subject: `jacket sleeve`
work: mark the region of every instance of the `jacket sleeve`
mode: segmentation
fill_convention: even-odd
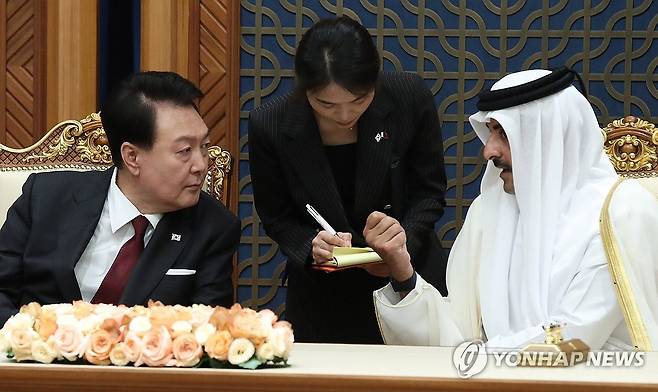
[[[295,204],[289,192],[287,184],[282,174],[282,167],[272,141],[267,136],[264,124],[256,119],[253,112],[249,120],[249,160],[255,207],[269,237],[276,241],[288,259],[298,264],[303,265],[310,261],[311,242],[318,232],[314,227],[303,223],[294,208]]]
[[[10,208],[5,222],[0,230],[0,327],[4,324],[9,317],[18,312],[18,304],[22,295],[23,256],[31,230],[31,208],[30,208],[32,189],[34,182],[34,173],[28,177],[22,189],[22,194]]]
[[[236,217],[231,216],[233,219],[225,225],[216,225],[218,233],[215,241],[210,245],[198,264],[197,278],[195,290],[190,301],[193,304],[202,303],[214,306],[220,306],[229,307],[234,303],[233,292],[232,274],[233,268],[233,256],[240,241],[241,227],[240,220]]]
[[[415,135],[404,157],[406,161],[406,183],[407,189],[406,212],[400,221],[407,234],[407,246],[413,263],[422,251],[422,247],[427,244],[426,239],[429,235],[434,235],[434,226],[443,214],[445,203],[446,179],[443,152],[443,141],[438,117],[434,102],[433,96],[420,77],[415,77],[414,81],[416,85],[415,103],[416,111]]]

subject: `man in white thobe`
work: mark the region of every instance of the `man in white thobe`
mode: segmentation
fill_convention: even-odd
[[[480,96],[479,111],[468,119],[484,145],[483,153],[488,162],[481,185],[481,194],[472,202],[463,226],[450,252],[446,277],[449,296],[445,297],[413,271],[406,248],[404,231],[394,219],[378,212],[371,213],[364,231],[366,240],[383,258],[389,267],[392,283],[373,293],[380,328],[386,344],[455,346],[466,340],[483,339],[490,348],[523,348],[526,344],[545,340],[543,326],[556,321],[564,325],[562,331],[564,338],[580,338],[593,349],[630,349],[630,341],[608,268],[599,228],[599,215],[606,196],[617,176],[603,149],[603,138],[594,113],[587,99],[571,84],[576,74],[567,68],[556,71],[532,70],[507,75]]]

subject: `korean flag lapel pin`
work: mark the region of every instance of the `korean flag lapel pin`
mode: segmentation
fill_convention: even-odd
[[[181,240],[181,236],[180,234],[172,233],[171,236],[171,241],[175,241],[180,242]]]
[[[375,141],[378,143],[383,140],[388,140],[389,138],[389,136],[387,132],[385,131],[379,131],[375,136]]]

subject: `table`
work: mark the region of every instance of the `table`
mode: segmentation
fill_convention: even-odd
[[[101,366],[27,364],[8,363],[5,359],[0,365],[0,391],[123,391],[266,391],[270,392],[279,391],[430,391],[562,391],[570,390],[603,392],[610,391],[616,392],[648,390],[658,391],[658,353],[647,353],[644,366],[639,368],[613,368],[589,367],[582,364],[568,368],[536,368],[496,367],[494,359],[490,358],[483,372],[467,380],[459,378],[452,364],[452,349],[444,347],[419,347],[319,344],[295,344],[288,368],[255,370],[144,368]]]

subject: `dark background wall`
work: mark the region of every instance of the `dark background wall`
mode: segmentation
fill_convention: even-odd
[[[613,119],[632,114],[654,122],[658,122],[658,33],[658,2],[633,0],[524,1],[452,0],[349,0],[290,1],[286,0],[241,0],[240,106],[239,211],[243,224],[243,234],[238,257],[238,298],[243,304],[284,311],[285,287],[281,287],[281,276],[285,259],[276,246],[264,233],[254,209],[248,166],[246,121],[249,110],[293,88],[293,52],[303,32],[320,18],[344,14],[358,20],[370,30],[382,55],[384,69],[417,72],[423,76],[434,94],[439,115],[442,121],[448,185],[446,214],[437,225],[437,234],[446,248],[450,247],[462,224],[470,203],[479,192],[479,185],[484,166],[480,154],[482,145],[468,124],[468,115],[474,112],[477,92],[505,74],[525,69],[556,67],[566,64],[581,72],[600,122],[604,126]]]

